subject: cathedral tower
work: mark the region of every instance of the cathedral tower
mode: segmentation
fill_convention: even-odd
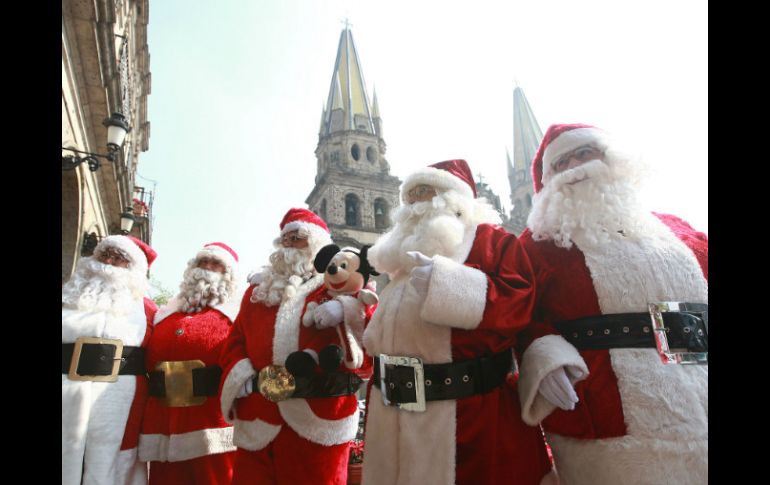
[[[531,175],[531,163],[538,148],[543,135],[538,123],[521,88],[517,86],[514,90],[514,102],[513,106],[514,122],[514,137],[513,144],[514,158],[512,163],[509,153],[507,155],[507,170],[511,193],[511,202],[513,206],[508,220],[504,226],[509,232],[518,235],[526,228],[526,221],[532,206],[533,188],[533,183]]]
[[[309,207],[326,221],[331,231],[332,238],[339,246],[371,244],[391,226],[390,212],[399,205],[398,193],[401,181],[397,177],[390,175],[390,167],[385,157],[386,145],[383,136],[383,125],[375,92],[370,104],[359,58],[349,26],[347,24],[341,33],[327,101],[322,111],[318,144],[315,152],[317,160],[317,173],[314,187],[306,200]]]

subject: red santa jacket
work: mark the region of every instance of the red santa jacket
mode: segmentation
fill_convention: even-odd
[[[520,388],[524,420],[532,424],[540,422],[549,434],[560,474],[577,483],[607,483],[621,479],[625,483],[690,483],[692,471],[707,464],[707,366],[663,365],[654,349],[577,350],[559,335],[552,324],[600,314],[647,312],[647,303],[657,301],[680,301],[707,303],[708,238],[677,217],[650,213],[641,223],[640,235],[628,240],[619,238],[597,247],[577,242],[569,249],[557,247],[552,241],[534,241],[528,228],[522,233],[521,240],[533,264],[538,292],[532,331],[533,341],[528,339],[521,366]],[[579,401],[573,411],[557,409],[538,394],[538,386],[545,374],[563,365],[573,365],[589,372],[588,377],[575,385]],[[658,456],[667,463],[680,463],[679,470],[654,466]],[[657,471],[635,469],[639,463]],[[581,441],[565,440],[558,437],[576,438]]]
[[[160,398],[150,396],[147,402],[139,445],[139,458],[143,461],[181,461],[235,450],[232,440],[232,427],[222,418],[218,396],[207,397],[204,403],[196,406],[182,407],[167,407]],[[217,365],[223,345],[237,311],[237,307],[226,314],[228,307],[209,308],[197,313],[176,312],[169,314],[162,309],[147,348],[146,361],[148,372],[152,372],[160,361],[201,360],[207,367]]]
[[[261,449],[272,441],[282,426],[287,425],[300,435],[313,442],[328,446],[346,442],[354,438],[358,425],[358,409],[355,395],[336,397],[305,399],[290,399],[277,403],[270,402],[257,391],[241,399],[234,398],[246,381],[257,375],[260,369],[269,365],[284,365],[288,355],[295,351],[310,349],[317,353],[330,344],[340,345],[338,333],[334,328],[319,329],[303,326],[301,322],[308,303],[315,302],[319,304],[332,299],[323,286],[323,275],[316,275],[298,288],[296,294],[278,305],[270,307],[249,301],[254,285],[247,289],[242,300],[240,312],[226,341],[220,360],[223,371],[221,394],[222,412],[226,420],[234,423],[234,444],[251,451]],[[366,365],[354,372],[364,377],[371,375],[371,359],[365,359]],[[366,319],[372,314],[369,308]],[[337,371],[345,371],[344,365]]]
[[[364,335],[364,345],[369,353],[419,357],[425,364],[455,362],[474,359],[511,349],[517,343],[517,335],[529,324],[535,297],[531,265],[517,238],[495,225],[481,224],[468,230],[458,252],[451,258],[435,255],[427,296],[422,300],[409,283],[409,273],[390,275],[392,280],[380,295],[380,303]],[[377,485],[438,484],[489,484],[493,483],[538,484],[550,467],[540,428],[525,425],[521,420],[515,379],[509,381],[487,393],[454,400],[428,401],[424,412],[408,412],[385,406],[379,388],[370,388],[366,429],[366,458],[364,462],[364,482]]]

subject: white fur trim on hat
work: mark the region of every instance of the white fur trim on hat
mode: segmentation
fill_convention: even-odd
[[[208,245],[198,251],[195,257],[195,261],[205,257],[215,259],[223,264],[228,268],[236,269],[238,263],[230,252],[220,246],[214,245]]]
[[[146,274],[148,269],[147,257],[142,249],[130,239],[124,236],[118,235],[111,235],[101,240],[94,251],[94,257],[98,257],[106,248],[116,248],[126,254],[130,260],[129,265],[131,270],[142,274]]]
[[[542,181],[544,185],[552,177],[552,172],[551,165],[562,155],[581,146],[590,144],[601,150],[606,150],[609,144],[607,135],[604,131],[597,128],[577,128],[577,129],[566,131],[562,133],[552,141],[545,149],[543,155],[543,172]]]
[[[407,203],[406,195],[410,189],[420,184],[426,184],[441,190],[455,190],[463,195],[473,199],[474,197],[472,188],[464,181],[448,171],[431,167],[424,167],[406,177],[400,188],[400,195],[403,203]]]

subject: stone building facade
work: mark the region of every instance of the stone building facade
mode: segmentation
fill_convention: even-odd
[[[152,194],[135,184],[139,154],[149,149],[150,124],[147,120],[147,99],[151,87],[150,59],[147,41],[148,0],[96,0],[92,1],[62,0],[62,282],[70,277],[79,258],[90,254],[97,242],[107,235],[120,233],[121,213],[132,212],[137,216],[131,234],[150,243]],[[68,149],[106,155],[107,130],[102,121],[113,113],[121,113],[127,120],[131,128],[113,163],[100,157],[100,167],[92,172],[86,162],[65,171],[65,156],[86,156]]]

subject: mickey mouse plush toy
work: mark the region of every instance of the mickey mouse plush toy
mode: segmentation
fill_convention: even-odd
[[[361,250],[350,247],[341,248],[332,244],[324,247],[318,252],[314,261],[315,270],[324,274],[324,284],[331,299],[332,305],[326,304],[320,306],[313,301],[308,304],[302,319],[303,325],[307,327],[314,325],[319,329],[335,326],[340,342],[340,346],[332,345],[322,348],[316,359],[311,350],[295,352],[288,356],[286,367],[294,375],[306,375],[312,373],[316,363],[326,372],[334,372],[344,363],[345,367],[359,373],[371,374],[371,359],[365,359],[362,343],[363,331],[375,309],[378,301],[374,281],[369,282],[369,277],[379,275],[367,260],[368,245],[363,246]]]

